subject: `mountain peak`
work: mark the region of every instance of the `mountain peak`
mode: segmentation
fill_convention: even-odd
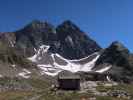
[[[39,20],[34,20],[29,24],[26,26],[34,29],[49,27],[53,26],[52,25],[46,21],[44,22],[43,22]]]
[[[32,21],[23,27],[23,28],[16,31],[14,32],[28,31],[42,31],[46,29],[50,29],[55,27],[54,26],[48,22],[47,21],[33,20]]]
[[[119,41],[115,41],[111,43],[113,44],[111,45],[122,46],[124,45]]]
[[[32,20],[31,23],[32,24],[38,24],[43,23],[39,20],[35,19],[36,20]]]
[[[69,24],[69,25],[74,23],[70,20],[66,20],[62,23],[65,24]]]
[[[112,42],[112,44],[110,46],[110,48],[114,48],[115,50],[122,51],[128,51],[128,50],[122,43],[118,41],[116,41]]]
[[[103,63],[118,64],[118,65],[122,63],[121,60],[122,59],[124,61],[123,59],[127,59],[130,53],[128,49],[120,42],[119,41],[116,41],[112,42],[112,43],[109,47],[105,49],[103,53],[102,53],[100,57],[96,63],[98,66],[99,62],[100,64]]]
[[[76,30],[80,30],[71,20],[67,20],[65,21],[56,28],[59,28],[69,29]]]

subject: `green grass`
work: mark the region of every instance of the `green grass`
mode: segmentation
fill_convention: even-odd
[[[49,92],[47,91],[43,91],[49,88],[50,87],[50,83],[46,82],[45,80],[35,79],[21,79],[13,78],[15,79],[5,78],[1,78],[0,81],[0,85],[7,85],[12,83],[14,84],[18,83],[24,85],[22,84],[27,84],[33,87],[33,90],[23,91],[25,90],[8,91],[0,92],[0,100],[29,100],[29,98],[31,98],[35,96],[35,97],[43,94]]]
[[[114,86],[112,86],[108,87],[110,86],[106,86],[100,85],[95,88],[100,92],[105,92],[109,91],[120,90],[124,91],[128,93],[133,97],[133,85],[131,84],[121,84]],[[106,96],[101,97],[103,96],[98,96],[96,100],[129,100],[125,98],[118,98]]]
[[[107,96],[98,96],[97,95],[96,100],[129,100],[127,99],[122,98],[118,98]]]
[[[36,79],[32,79],[28,80],[24,80],[28,82],[26,83],[28,83],[33,87],[36,89],[39,89],[44,90],[50,87],[52,85],[50,83],[44,80]]]
[[[30,91],[8,91],[6,92],[1,92],[0,95],[0,100],[28,100],[28,98],[34,95],[34,93]]]
[[[49,94],[45,93],[41,96],[39,100],[54,100],[52,99],[57,100],[81,100],[81,98],[90,98],[91,96],[89,94],[85,93],[69,92],[71,91],[67,92],[69,91],[65,92],[62,92],[58,94],[51,94],[47,93]]]
[[[121,84],[114,86],[112,86],[108,87],[110,86],[105,86],[101,85],[97,86],[96,89],[101,92],[107,92],[109,90],[113,91],[114,90],[123,90],[133,95],[133,85],[131,84]]]

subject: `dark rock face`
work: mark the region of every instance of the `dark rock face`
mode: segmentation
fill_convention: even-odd
[[[48,45],[54,44],[53,43],[55,40],[56,42],[56,37],[54,27],[50,24],[46,22],[43,22],[45,23],[36,20],[32,22],[22,29],[16,32],[15,31],[16,37],[16,46],[20,48],[24,51],[25,54],[24,55],[28,56],[32,56],[35,52],[34,53],[34,49],[39,48],[37,47],[43,44]]]
[[[63,57],[71,59],[75,59],[82,58],[95,52],[100,50],[101,49],[99,45],[94,41],[91,39],[83,32],[75,25],[70,21],[65,21],[64,23],[60,25],[56,28],[57,36],[59,41],[58,41],[60,45],[59,48],[57,48],[58,51],[57,52],[63,56]]]
[[[16,48],[9,47],[8,44],[4,43],[4,40],[2,43],[0,40],[0,63],[2,63],[2,62],[6,64],[9,64],[18,66],[22,66],[24,68],[31,67],[32,68],[33,66],[33,69],[36,65],[31,62],[25,58],[25,57],[21,55],[21,53],[16,50]]]
[[[52,25],[46,22],[41,22],[37,20],[35,20],[26,26],[22,29],[15,32],[9,34],[13,34],[13,36],[10,41],[14,41],[14,46],[21,51],[22,54],[27,57],[32,56],[35,52],[34,48],[35,49],[36,49],[41,45],[49,45],[50,47],[49,52],[56,53],[57,53],[66,58],[71,59],[77,59],[85,57],[95,52],[100,50],[101,48],[96,42],[91,39],[75,25],[70,21],[66,21],[60,25],[56,28]],[[6,36],[6,38],[8,37],[10,36]]]
[[[97,64],[106,63],[115,64],[119,66],[123,65],[127,65],[124,63],[128,62],[126,61],[129,56],[129,52],[128,49],[124,47],[121,43],[117,42],[114,42],[106,49],[105,50],[100,57],[96,63]],[[123,62],[124,61],[126,62]]]
[[[113,65],[112,66],[112,67],[108,72],[113,79],[113,80],[118,81],[130,82],[133,81],[133,58],[132,54],[130,54],[129,50],[124,46],[120,43],[118,42],[113,42],[108,48],[104,50],[99,59],[97,60],[96,65],[97,67],[102,66],[104,66],[105,63]]]

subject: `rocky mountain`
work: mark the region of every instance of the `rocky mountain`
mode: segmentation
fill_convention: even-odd
[[[34,20],[29,24],[24,27],[24,28],[12,33],[9,33],[9,34],[5,36],[1,36],[1,38],[3,38],[9,42],[11,46],[15,46],[16,48],[20,49],[22,54],[27,57],[32,56],[34,53],[35,55],[35,49],[36,49],[40,48],[38,47],[44,44],[45,45],[49,45],[50,47],[49,52],[53,53],[57,53],[64,57],[68,59],[79,59],[91,54],[95,52],[100,50],[101,48],[96,42],[91,39],[75,25],[70,21],[66,21],[64,22],[60,25],[55,28],[55,27],[47,22],[41,22],[37,20]],[[6,39],[7,37],[8,39],[8,40]]]
[[[96,42],[87,36],[87,34],[86,34],[82,31],[75,25],[70,21],[66,21],[64,22],[56,28],[57,36],[59,41],[60,47],[56,49],[58,50],[57,53],[58,53],[64,57],[70,59],[79,59],[87,56],[88,55],[89,55],[100,50],[101,48]]]
[[[94,66],[94,70],[95,69],[99,69],[103,67],[109,68],[108,73],[109,76],[115,81],[121,81],[128,82],[132,80],[133,80],[133,56],[125,46],[121,43],[117,41],[114,42],[107,48],[103,51],[99,58],[96,62],[96,68]]]
[[[80,30],[80,28],[70,21],[65,21],[61,24],[56,27],[55,27],[51,24],[47,22],[43,22],[36,20],[35,20],[30,23],[21,29],[14,32],[2,33],[1,32],[0,39],[0,76],[3,77],[5,76],[10,77],[10,76],[15,77],[31,78],[32,77],[48,77],[55,76],[59,73],[63,71],[67,71],[78,74],[84,77],[85,74],[88,79],[89,75],[97,77],[93,80],[103,80],[124,82],[128,82],[133,80],[133,56],[125,46],[119,42],[113,42],[108,48],[102,49],[95,41],[90,38],[87,34]]]

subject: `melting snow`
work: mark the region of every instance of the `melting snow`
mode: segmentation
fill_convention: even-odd
[[[37,52],[36,48],[34,48],[34,51]]]
[[[22,70],[28,74],[32,73],[28,70],[26,69],[25,69]]]
[[[37,66],[41,69],[41,73],[42,75],[46,74],[52,76],[56,76],[59,72],[63,71],[57,68],[55,68],[50,65],[39,65]]]
[[[37,60],[36,61],[37,55],[35,54],[34,56],[27,58],[33,62],[36,62]]]
[[[86,59],[94,55],[100,55],[98,54],[100,53],[97,52],[93,53],[93,54],[83,58],[79,59],[69,60],[70,61],[81,61]]]
[[[0,78],[2,78],[4,76],[0,74]]]
[[[62,57],[60,55],[56,54],[56,56],[60,57],[61,59],[65,60],[68,64],[64,66],[63,65],[60,65],[58,63],[55,62],[54,64],[56,67],[62,68],[63,70],[67,70],[72,72],[85,71],[85,72],[92,71],[91,69],[94,67],[96,61],[99,58],[100,55],[97,54],[97,56],[91,61],[85,64],[83,64],[81,65],[81,64],[76,64],[71,62],[72,60],[68,60]],[[88,58],[89,56],[85,58]],[[80,61],[80,60],[77,60],[77,61]],[[74,61],[74,60],[73,60]],[[76,61],[76,60],[75,60]]]
[[[109,76],[105,77],[107,78],[107,81],[111,82],[111,78],[110,80]]]
[[[23,72],[19,73],[18,76],[20,76],[24,78],[29,78],[30,76],[28,74],[32,73],[26,69],[23,69]]]
[[[14,47],[15,42],[13,40],[13,43],[10,39],[9,42],[12,48],[13,47]]]
[[[45,64],[45,63],[40,65],[40,63],[38,66],[40,69],[42,74],[46,74],[51,76],[55,76],[56,75],[60,72],[64,70],[70,71],[74,73],[80,71],[89,72],[87,71],[92,71],[93,66],[94,68],[95,63],[100,56],[98,52],[95,53],[87,57],[77,60],[78,59],[74,60],[70,60],[63,58],[63,57],[56,53],[57,54],[52,54],[50,55],[53,61],[53,63],[51,64]],[[39,49],[34,56],[27,58],[30,60],[33,62],[34,62],[38,63],[38,60],[41,60],[44,53],[46,53],[50,47],[50,46],[45,45],[41,45]],[[96,55],[96,57],[84,64],[74,63],[72,62],[74,61],[76,62],[83,61],[92,56],[95,55]],[[62,60],[67,63],[66,65],[62,65],[58,64],[55,60],[55,56],[60,58]],[[108,70],[108,68],[106,69],[107,68],[99,70],[96,72],[100,72],[100,73],[104,71]]]
[[[11,67],[15,68],[17,66],[14,64],[10,66],[13,66]]]
[[[102,73],[109,70],[112,66],[110,66],[112,65],[108,66],[99,70],[98,70],[95,72]]]
[[[39,64],[38,67],[42,70],[42,74],[47,74],[53,76],[57,75],[58,73],[64,70],[71,71],[71,72],[86,71],[91,71],[91,70],[94,66],[95,62],[99,57],[99,55],[96,56],[96,58],[89,62],[83,65],[77,64],[75,64],[68,60],[64,58],[57,54],[51,54],[51,56],[54,62],[53,65],[47,64],[49,65],[43,64]],[[58,56],[61,60],[62,59],[68,63],[65,65],[59,65],[59,64],[55,62],[55,60],[54,56]]]
[[[35,52],[36,50],[37,52],[34,56],[27,58],[33,62],[37,62],[37,59],[42,52],[42,54],[46,52],[47,52],[50,47],[51,46],[43,45],[41,47],[40,45],[38,52],[34,47]]]

